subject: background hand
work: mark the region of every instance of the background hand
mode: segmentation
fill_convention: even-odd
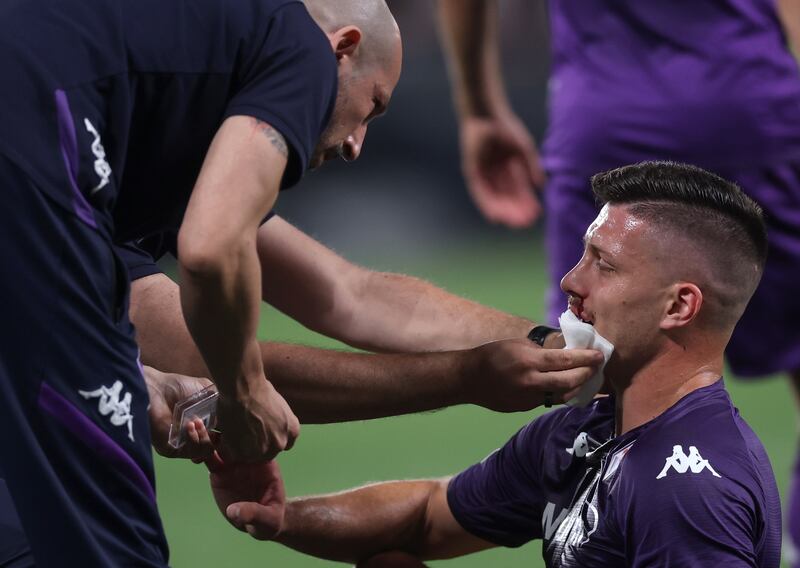
[[[469,116],[462,119],[460,132],[462,167],[468,189],[477,207],[488,220],[514,228],[529,227],[541,214],[541,206],[533,189],[544,187],[545,177],[534,141],[521,121],[510,112],[498,116],[484,117]]]
[[[282,528],[286,505],[285,489],[277,462],[253,463],[224,463],[217,453],[205,462],[210,472],[210,483],[213,495],[219,509],[229,522],[238,529],[260,540],[272,540]]]
[[[544,349],[526,339],[512,339],[492,342],[464,352],[466,357],[464,371],[469,402],[497,411],[508,412],[529,410],[545,403],[545,393],[552,393],[552,403],[565,402],[576,395],[581,385],[591,377],[603,360],[602,352],[593,350]]]

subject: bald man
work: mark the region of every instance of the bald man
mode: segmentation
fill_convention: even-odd
[[[258,228],[282,189],[296,184],[305,170],[337,156],[357,158],[369,121],[384,110],[399,76],[402,56],[398,28],[382,0],[336,2],[338,9],[353,21],[335,21],[321,1],[309,5],[325,23],[321,29],[301,2],[286,0],[214,0],[198,3],[165,3],[155,0],[82,2],[67,0],[41,3],[9,2],[0,7],[0,175],[4,207],[0,213],[0,255],[10,268],[0,279],[0,464],[9,493],[0,496],[0,563],[33,561],[40,566],[166,566],[168,552],[156,505],[147,413],[148,397],[128,316],[127,274],[112,242],[138,239],[168,229],[179,229],[177,245],[182,284],[180,298],[186,325],[221,396],[219,409],[226,431],[223,452],[232,460],[264,460],[291,446],[300,429],[296,416],[265,377],[256,337],[262,284],[257,249]],[[17,547],[24,532],[33,554]],[[14,531],[13,505],[23,528]]]

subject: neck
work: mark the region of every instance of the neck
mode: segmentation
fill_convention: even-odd
[[[659,416],[689,393],[712,384],[722,376],[723,360],[721,352],[707,354],[699,353],[691,354],[681,349],[672,349],[657,355],[633,373],[626,376],[621,372],[619,377],[610,377],[610,382],[616,394],[616,434],[621,435]]]

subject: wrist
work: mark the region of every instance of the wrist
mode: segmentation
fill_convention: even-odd
[[[456,363],[456,375],[459,379],[459,384],[456,388],[454,404],[479,404],[480,394],[480,383],[485,381],[486,377],[483,374],[481,368],[483,365],[481,355],[483,345],[466,350],[454,352],[457,356]]]
[[[527,338],[541,347],[545,347],[550,336],[561,333],[560,329],[549,326],[543,325],[537,325],[531,329],[527,335]]]

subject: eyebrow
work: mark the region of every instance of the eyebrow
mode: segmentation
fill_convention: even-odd
[[[589,248],[600,253],[609,257],[613,258],[615,256],[610,251],[595,244],[588,242],[586,235],[585,234],[582,238],[583,243],[585,248]]]

